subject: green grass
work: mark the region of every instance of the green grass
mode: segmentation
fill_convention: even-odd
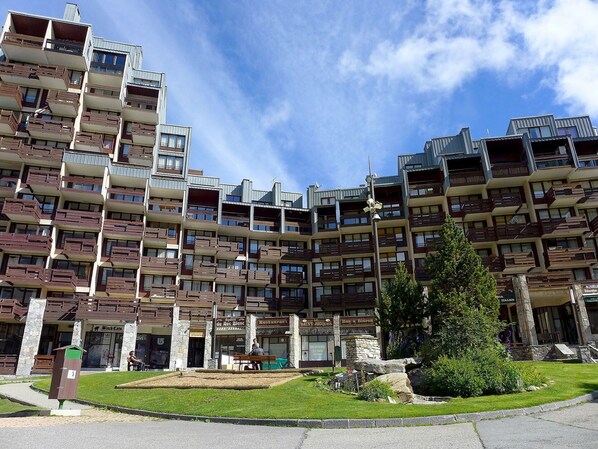
[[[0,416],[27,411],[38,410],[36,407],[29,406],[25,406],[5,399],[0,398]]]
[[[531,364],[552,381],[549,386],[538,391],[505,395],[452,400],[448,403],[440,405],[397,405],[385,403],[371,403],[358,400],[353,396],[329,392],[317,387],[317,380],[323,377],[314,375],[295,380],[271,389],[242,391],[196,389],[115,390],[116,385],[161,374],[131,372],[94,374],[80,377],[78,398],[99,403],[147,410],[190,415],[260,418],[310,418],[314,419],[331,418],[384,418],[426,416],[476,412],[526,407],[573,398],[598,389],[598,365],[542,362],[524,362]],[[35,383],[39,388],[49,389],[49,380]]]

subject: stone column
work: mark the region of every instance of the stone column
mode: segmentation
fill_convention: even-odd
[[[190,331],[190,320],[179,320],[179,307],[175,306],[173,309],[173,318],[171,342],[169,369],[172,370],[179,370],[187,367],[188,354]]]
[[[354,369],[355,363],[358,360],[375,359],[380,361],[380,348],[376,337],[369,335],[355,335],[346,337],[346,361],[348,369]]]
[[[83,345],[83,332],[84,322],[81,320],[77,320],[74,322],[72,336],[71,345],[74,345],[82,347]]]
[[[137,322],[125,322],[123,332],[123,339],[120,359],[119,364],[119,371],[127,371],[127,359],[129,355],[130,351],[135,351],[137,335]]]
[[[246,316],[245,333],[245,352],[248,353],[251,351],[253,343],[253,339],[256,338],[257,333],[256,332],[257,323],[257,319],[255,315],[250,314]]]
[[[587,345],[592,339],[592,334],[590,326],[589,318],[587,312],[586,306],[582,296],[580,294],[577,298],[577,303],[579,315],[578,314],[580,331],[579,341],[580,345]],[[579,287],[580,289],[579,285],[575,285],[576,291]],[[573,307],[577,307],[574,304]],[[577,293],[577,291],[574,292]]]
[[[333,316],[333,334],[334,344],[335,348],[336,346],[340,347],[341,345],[341,337],[340,318],[340,314],[339,316],[338,314]],[[340,360],[335,360],[335,365],[334,363],[335,368],[340,368],[341,366],[341,360],[339,359]]]
[[[301,357],[301,337],[299,331],[299,316],[292,314],[289,317],[289,352],[288,357],[289,361],[295,368],[299,368]]]
[[[29,304],[24,332],[20,350],[16,373],[17,376],[29,376],[33,367],[35,354],[37,356],[43,325],[43,318],[47,300],[43,299],[31,298]]]
[[[217,364],[211,367],[210,362],[212,359],[211,349],[212,347],[212,325],[213,325],[211,320],[207,320],[205,328],[205,338],[204,353],[203,368],[208,369],[208,368],[215,369],[217,368]]]
[[[518,320],[521,332],[522,342],[525,345],[538,345],[537,333],[536,332],[531,303],[526,277],[525,275],[520,274],[513,278],[513,286],[515,291]]]

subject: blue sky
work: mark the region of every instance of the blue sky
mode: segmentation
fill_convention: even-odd
[[[169,123],[193,126],[191,166],[228,183],[238,183],[244,178],[253,179],[255,188],[269,188],[275,179],[282,182],[284,190],[304,192],[307,185],[317,182],[325,189],[363,184],[369,155],[375,172],[380,175],[397,174],[397,154],[420,152],[429,138],[455,134],[463,127],[470,127],[474,138],[503,135],[511,117],[552,113],[557,116],[598,114],[598,4],[590,0],[448,0],[358,1],[244,0],[192,1],[87,0],[79,2],[83,21],[92,24],[96,36],[143,45],[145,69],[167,72]],[[65,2],[56,0],[3,0],[5,9],[62,17]]]

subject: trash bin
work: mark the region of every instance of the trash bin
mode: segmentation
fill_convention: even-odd
[[[59,409],[62,409],[62,404],[64,400],[76,398],[82,360],[84,349],[78,346],[70,345],[55,349],[56,355],[53,366],[51,383],[49,395],[49,399],[59,399]]]

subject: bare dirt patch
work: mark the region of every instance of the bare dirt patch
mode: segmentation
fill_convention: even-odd
[[[217,371],[213,371],[179,372],[132,382],[126,384],[118,385],[117,388],[122,389],[141,389],[164,388],[192,389],[193,388],[216,389],[233,389],[237,390],[264,389],[273,387],[303,376],[302,372],[298,371]]]

